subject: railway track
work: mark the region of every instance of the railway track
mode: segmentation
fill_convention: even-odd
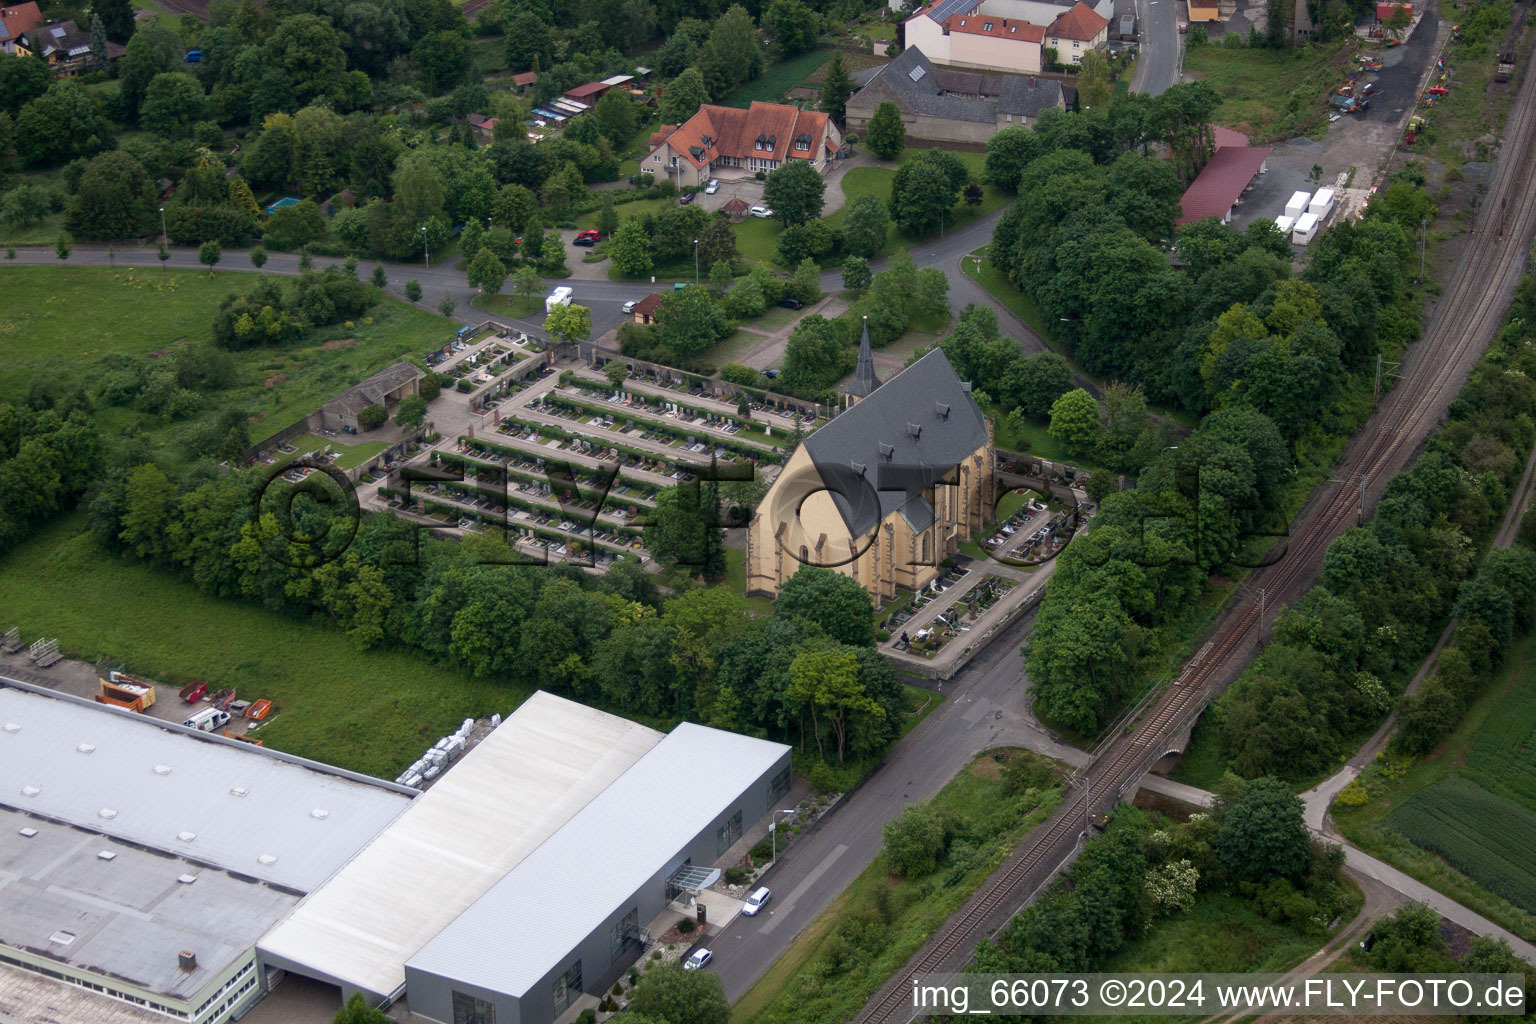
[[[1297,540],[1277,562],[1255,573],[1252,583],[1266,591],[1268,609],[1295,601],[1314,577],[1328,544],[1352,524],[1373,488],[1379,490],[1412,454],[1438,420],[1477,354],[1497,334],[1505,314],[1506,300],[1526,263],[1526,247],[1536,225],[1536,189],[1531,188],[1536,146],[1536,76],[1522,71],[1518,95],[1511,109],[1496,176],[1476,220],[1475,235],[1422,340],[1409,355],[1413,365],[1348,452],[1338,471],[1343,482],[1313,498],[1297,523]],[[910,1003],[911,980],[919,974],[962,968],[987,923],[1027,902],[1073,855],[1086,833],[1084,822],[1097,809],[1108,809],[1167,752],[1168,742],[1190,724],[1215,694],[1241,669],[1262,625],[1260,607],[1249,601],[1225,615],[1212,636],[1169,687],[1131,712],[1074,781],[1080,784],[983,887],[875,997],[855,1019],[861,1024],[904,1024],[916,1015]]]

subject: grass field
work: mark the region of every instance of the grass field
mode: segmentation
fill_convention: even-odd
[[[1383,771],[1389,762],[1378,760],[1341,796],[1366,797],[1354,807],[1345,799],[1335,800],[1331,812],[1343,835],[1355,844],[1526,939],[1536,941],[1536,909],[1530,901],[1536,873],[1536,763],[1536,680],[1529,670],[1536,652],[1536,638],[1527,637],[1512,653],[1505,666],[1472,704],[1457,729],[1431,754],[1397,770]],[[1474,812],[1477,816],[1472,827],[1455,824]]]
[[[329,446],[342,454],[332,465],[342,470],[351,469],[372,458],[389,446],[384,441],[374,441],[351,444],[343,443],[334,438],[324,438],[311,434],[307,434],[291,439],[288,443],[298,449],[295,453],[274,463],[272,469],[284,465],[305,453],[324,449]]]
[[[818,916],[734,1007],[731,1020],[739,1024],[833,1024],[851,1019],[872,993],[959,907],[998,865],[1019,835],[1042,819],[1056,803],[1056,789],[1045,789],[1035,801],[1025,794],[1004,796],[1000,766],[990,753],[978,758],[939,791],[930,804],[955,817],[970,842],[956,842],[945,862],[931,875],[911,880],[890,874],[883,855],[874,860],[841,895]],[[1025,751],[1007,751],[1005,758],[1029,758],[1043,766],[1051,764]],[[952,860],[958,853],[966,858],[961,864]]]
[[[0,221],[0,245],[50,245],[56,242],[64,226],[64,212],[48,215],[36,224],[25,226]]]
[[[979,264],[970,257],[963,261],[964,272],[998,300],[1043,338],[1049,339],[1033,297],[1015,287],[1004,272],[985,257],[985,248],[970,253],[971,257],[983,257]]]
[[[0,268],[0,291],[8,300],[8,315],[0,320],[0,400],[24,398],[34,381],[90,387],[100,375],[102,360],[109,356],[156,357],[180,342],[201,343],[210,340],[212,319],[222,297],[250,290],[259,279],[253,274],[63,266]],[[178,444],[224,408],[244,408],[250,416],[250,436],[255,442],[287,427],[360,380],[407,355],[440,345],[455,329],[448,320],[386,297],[362,321],[317,329],[296,346],[280,349],[261,348],[234,353],[236,372],[233,386],[209,396],[202,413],[176,423],[127,407],[98,408],[98,420],[111,442],[135,433],[148,434],[174,454]],[[90,313],[109,301],[113,312],[110,320]]]
[[[257,734],[270,747],[390,779],[464,718],[512,711],[527,695],[527,691],[473,679],[459,671],[404,651],[358,651],[340,632],[316,627],[242,603],[214,600],[168,574],[140,564],[117,561],[95,544],[83,513],[50,524],[0,564],[0,592],[5,593],[8,623],[19,625],[24,636],[57,635],[63,653],[88,660],[111,659],[173,687],[201,678],[213,688],[236,687],[243,699],[271,698],[278,712]]]
[[[746,108],[754,101],[775,102],[791,89],[802,84],[831,58],[829,51],[813,51],[770,66],[755,80],[743,85],[721,101],[722,105]]]
[[[1183,68],[1188,77],[1208,82],[1223,101],[1214,118],[1217,122],[1245,132],[1257,143],[1319,133],[1327,128],[1325,97],[1342,82],[1348,57],[1340,51],[1343,43],[1331,46],[1312,45],[1279,51],[1247,48],[1232,49],[1207,45],[1188,49]]]
[[[499,293],[494,295],[479,294],[470,302],[473,308],[483,311],[492,311],[516,318],[536,317],[541,312],[543,300],[541,296],[530,297],[505,293]]]

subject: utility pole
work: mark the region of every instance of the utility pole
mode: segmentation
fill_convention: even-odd
[[[1421,238],[1420,247],[1421,263],[1419,275],[1419,282],[1421,285],[1424,279],[1425,267],[1425,256],[1427,225],[1427,217],[1421,217]]]
[[[427,229],[425,225],[421,229],[423,238],[425,261],[425,265],[426,269],[430,269],[430,252],[427,234]]]
[[[1376,365],[1373,386],[1373,408],[1379,401],[1380,395],[1383,360],[1382,354],[1379,351],[1376,358]]]

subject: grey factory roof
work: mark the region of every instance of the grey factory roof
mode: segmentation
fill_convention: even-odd
[[[1064,106],[1060,82],[1019,75],[985,75],[936,66],[916,47],[911,47],[875,71],[853,98],[858,109],[871,108],[888,98],[904,111],[940,119],[985,123],[995,123],[1000,113],[1033,118],[1046,108]]]
[[[405,788],[315,763],[7,680],[0,692],[0,804],[304,892],[316,888],[410,804]]]
[[[67,984],[0,962],[0,1022],[62,1022],[87,1021],[93,1024],[166,1024],[169,1019],[166,1015],[70,984]]]
[[[124,981],[149,993],[189,1000],[254,945],[259,936],[298,904],[299,895],[179,857],[170,857],[74,827],[0,807],[0,877],[6,880],[0,895],[0,943]],[[180,968],[177,954],[184,949],[197,955],[194,970]]]
[[[791,749],[785,745],[683,722],[411,958],[408,967],[518,997],[551,971],[653,876],[668,867],[679,852]]]
[[[893,512],[905,508],[964,459],[987,444],[989,438],[984,415],[971,396],[968,383],[963,385],[941,349],[935,349],[884,383],[870,395],[808,437],[803,443],[852,536],[863,536]],[[917,521],[930,514],[916,508],[907,510],[909,520]]]
[[[404,962],[660,741],[662,733],[540,690],[477,744],[360,853],[258,944],[264,956],[302,964],[307,970],[382,996],[389,996],[404,983]]]

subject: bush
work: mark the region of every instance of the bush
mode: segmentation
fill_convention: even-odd
[[[611,994],[614,996],[618,996],[623,994],[622,984],[619,982],[615,982],[611,990]]]
[[[580,1012],[575,1024],[595,1024],[596,1018],[596,1010],[589,1008]],[[487,8],[488,11],[493,8]]]
[[[405,297],[411,302],[416,302],[420,300],[422,295],[422,288],[418,281],[413,279],[406,282],[404,289]]]
[[[755,863],[761,864],[766,862],[773,857],[775,851],[774,846],[775,844],[768,839],[765,839],[751,849],[749,855]]]
[[[744,869],[738,866],[731,866],[726,869],[724,873],[725,880],[730,884],[735,885],[741,885],[746,883],[749,877],[748,872]]]
[[[828,764],[823,761],[818,761],[811,768],[807,775],[808,780],[818,793],[830,793],[839,791],[839,784],[835,774]]]
[[[888,866],[893,872],[910,878],[928,874],[937,868],[944,855],[946,842],[944,825],[935,811],[924,805],[907,805],[899,817],[882,825],[884,848]]]
[[[697,927],[695,920],[691,918],[684,917],[679,919],[676,926],[676,930],[683,934],[691,934]]]
[[[889,640],[891,635],[889,630],[883,628],[878,630],[876,635],[879,642],[884,642]]]
[[[456,390],[462,393],[469,393],[474,389],[474,385],[468,378],[458,380],[456,384]]]
[[[360,411],[357,416],[359,427],[364,430],[372,430],[382,425],[388,418],[388,411],[383,405],[373,404]]]

